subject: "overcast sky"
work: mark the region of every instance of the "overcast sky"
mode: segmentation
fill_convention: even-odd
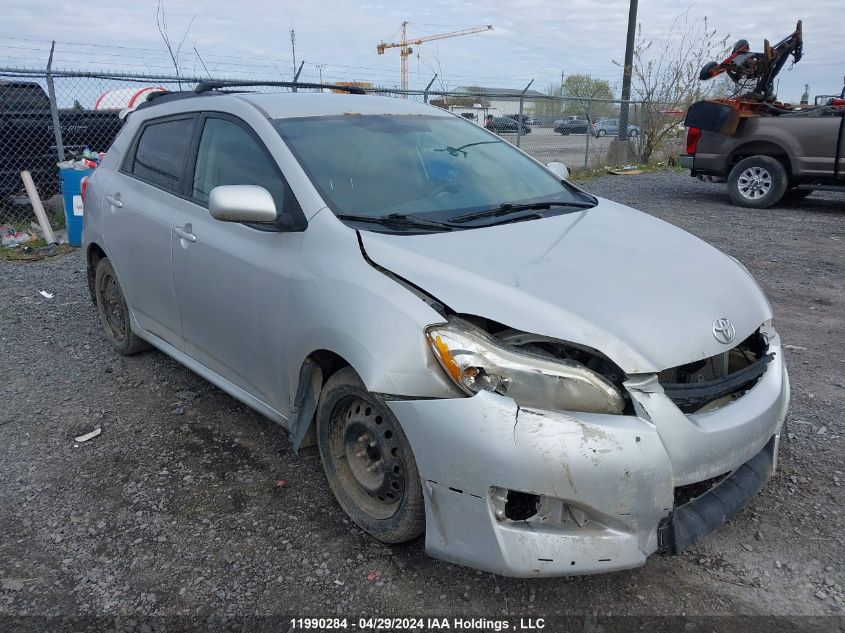
[[[183,48],[183,70],[202,75],[203,69],[194,52],[195,46],[212,74],[290,78],[292,59],[289,29],[296,29],[296,59],[306,61],[301,80],[318,80],[320,63],[324,80],[363,80],[385,85],[399,85],[399,50],[376,55],[376,43],[396,40],[402,20],[410,21],[410,33],[417,36],[492,23],[494,31],[422,44],[409,60],[411,87],[423,87],[438,68],[448,88],[471,84],[511,88],[524,87],[531,78],[539,91],[560,80],[561,73],[587,73],[610,80],[618,92],[621,70],[612,63],[623,58],[629,0],[587,1],[514,0],[498,3],[488,0],[366,1],[362,3],[328,0],[305,2],[253,0],[165,0],[171,37],[178,41],[193,17],[194,21]],[[55,66],[67,68],[116,69],[146,73],[167,71],[168,64],[156,26],[156,0],[73,2],[42,0],[4,0],[0,25],[0,65],[42,67],[50,39],[58,40]],[[673,0],[643,0],[639,13],[644,35],[662,43],[673,20],[687,9],[693,22],[707,16],[720,33],[748,39],[754,50],[761,50],[763,37],[774,43],[792,31],[798,18],[804,19],[805,59],[790,71],[786,69],[780,75],[780,98],[796,102],[808,82],[813,95],[840,92],[845,72],[845,0],[766,0],[712,0],[696,3]]]

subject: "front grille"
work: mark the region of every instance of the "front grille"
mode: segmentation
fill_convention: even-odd
[[[766,338],[758,331],[728,352],[662,371],[658,375],[658,379],[668,397],[685,413],[694,413],[714,401],[730,398],[736,399],[753,387],[766,370],[767,365],[775,356],[769,353]]]
[[[730,351],[725,353],[710,357],[700,361],[662,371],[658,374],[658,378],[661,383],[697,383],[710,381],[727,376],[728,372],[728,362]]]

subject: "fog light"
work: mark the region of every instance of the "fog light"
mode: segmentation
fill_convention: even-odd
[[[506,499],[504,511],[505,518],[516,521],[523,521],[537,515],[540,498],[538,495],[511,490],[509,490]]]
[[[588,510],[563,499],[499,487],[492,487],[490,491],[492,506],[496,520],[502,522],[513,522],[517,524],[525,522],[536,522],[574,533],[581,530],[602,530],[607,528],[606,519],[591,515]]]

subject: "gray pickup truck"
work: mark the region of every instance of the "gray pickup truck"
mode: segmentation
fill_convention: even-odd
[[[681,157],[681,166],[690,170],[692,176],[714,182],[726,182],[731,200],[737,205],[755,208],[767,208],[786,198],[803,198],[817,190],[845,191],[845,107],[825,106],[773,116],[740,117],[735,133],[729,135],[688,126],[685,152]]]

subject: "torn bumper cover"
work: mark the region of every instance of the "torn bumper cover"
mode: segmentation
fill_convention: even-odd
[[[702,495],[677,508],[666,518],[662,520],[658,529],[658,543],[661,551],[668,554],[678,554],[727,521],[746,505],[751,499],[757,495],[773,472],[774,461],[778,446],[778,436],[773,436],[765,448],[723,480],[716,486]]]
[[[465,399],[389,401],[409,440],[421,475],[426,507],[426,551],[435,557],[510,576],[550,576],[604,572],[640,566],[658,548],[674,554],[734,514],[756,493],[771,473],[771,468],[758,468],[757,454],[769,450],[771,464],[777,444],[772,443],[785,416],[789,395],[788,380],[777,338],[769,342],[774,355],[756,384],[737,400],[718,409],[699,414],[683,414],[667,396],[654,376],[626,382],[637,415],[622,415],[552,412],[520,408],[509,398],[484,391]],[[675,488],[726,474],[733,473],[708,493],[684,506],[674,507]],[[700,500],[736,484],[737,494]],[[706,507],[706,519],[693,523],[687,514]],[[756,475],[745,480],[745,463]],[[715,510],[711,499],[721,499],[721,507]]]

